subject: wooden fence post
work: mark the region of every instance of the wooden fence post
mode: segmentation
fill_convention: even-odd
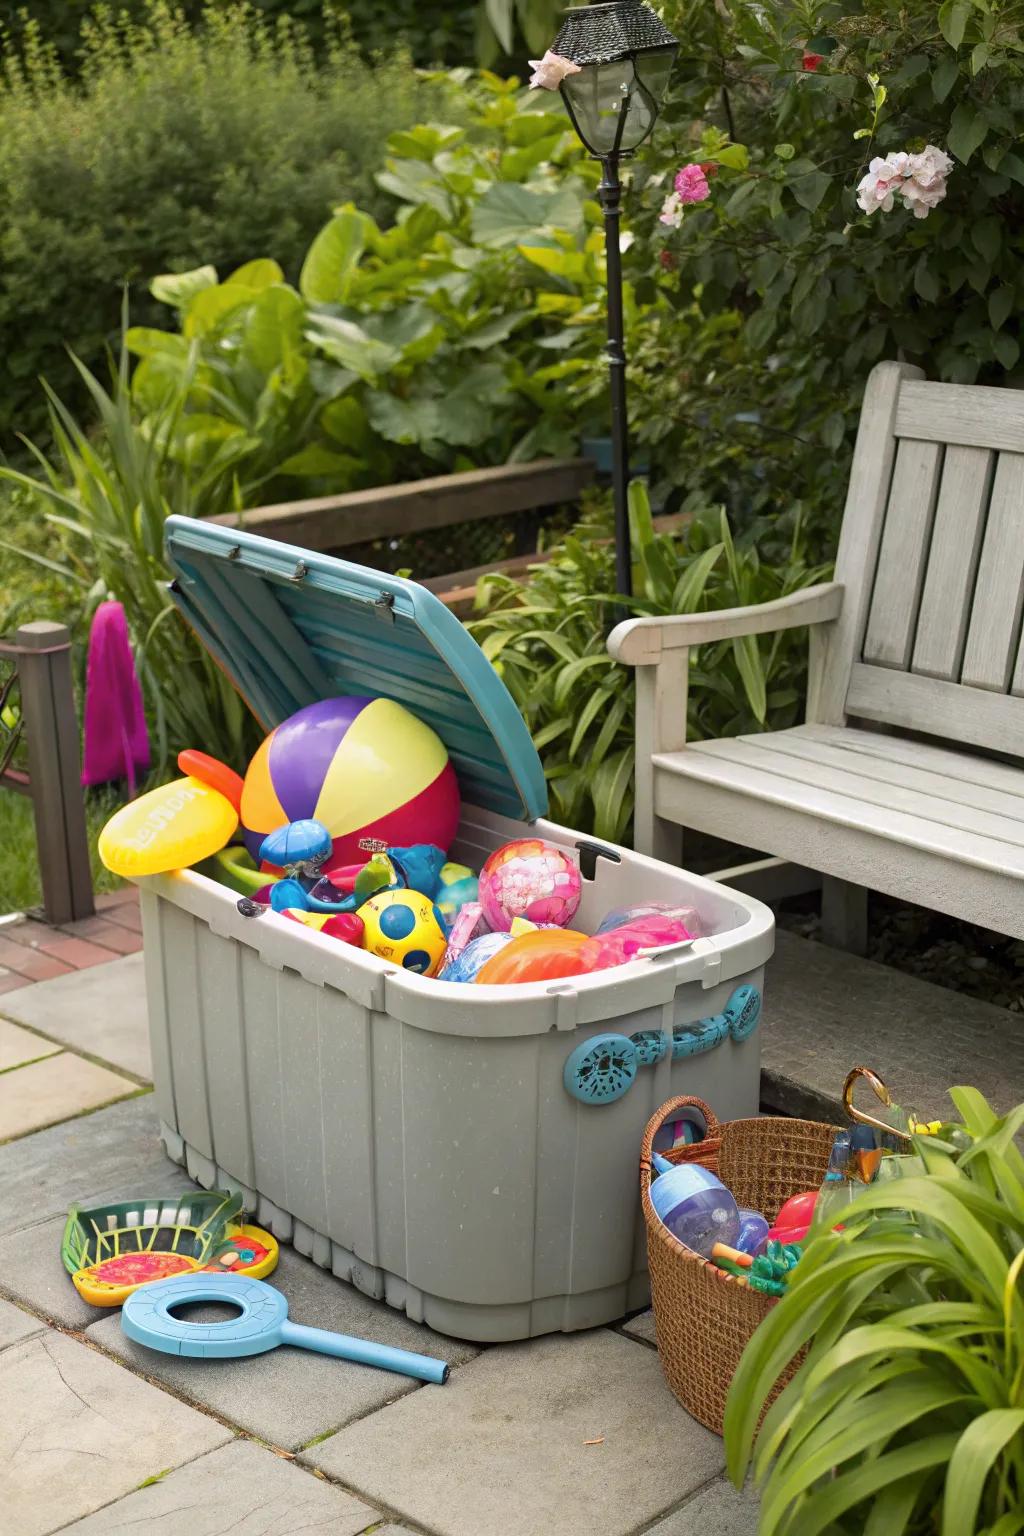
[[[89,916],[95,912],[82,788],[78,725],[71,674],[69,629],[61,624],[43,619],[20,626],[16,633],[21,704],[27,741],[28,764],[46,921],[57,926]]]

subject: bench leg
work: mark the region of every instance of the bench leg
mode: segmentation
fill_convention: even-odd
[[[863,956],[867,947],[867,889],[828,875],[822,877],[822,931],[826,944]]]
[[[634,847],[637,852],[653,857],[675,867],[682,867],[683,841],[683,828],[650,812],[645,814],[646,807],[638,807],[634,821]]]

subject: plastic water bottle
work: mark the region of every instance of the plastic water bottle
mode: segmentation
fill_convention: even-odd
[[[666,1227],[680,1242],[705,1258],[710,1258],[714,1244],[720,1242],[734,1247],[740,1226],[739,1209],[731,1193],[713,1173],[697,1164],[673,1165],[655,1154],[653,1165],[659,1176],[652,1181],[650,1192],[655,1212]]]

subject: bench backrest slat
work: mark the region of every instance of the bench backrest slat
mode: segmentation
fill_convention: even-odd
[[[835,573],[846,589],[843,616],[813,652],[808,719],[834,724],[852,716],[1024,756],[1024,391],[925,383],[916,370],[892,363],[875,368],[866,392]]]

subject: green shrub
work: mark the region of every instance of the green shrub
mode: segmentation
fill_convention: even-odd
[[[153,291],[179,310],[181,335],[135,326],[127,332],[127,346],[140,360],[131,385],[143,433],[154,436],[168,396],[183,400],[171,456],[199,467],[230,450],[243,491],[263,498],[348,489],[575,449],[582,427],[603,420],[605,388],[602,245],[598,211],[590,196],[593,174],[559,113],[521,112],[515,88],[489,75],[482,86],[468,127],[432,124],[394,133],[379,184],[399,205],[390,229],[352,205],[343,206],[313,240],[295,291],[274,260],[259,257],[220,281],[212,265],[156,281]],[[202,511],[224,511],[204,496]],[[631,321],[643,318],[629,296]]]
[[[1020,1290],[1024,1252],[1024,1161],[1013,1139],[1024,1123],[1024,1104],[999,1119],[976,1089],[953,1088],[950,1094],[961,1120],[915,1142],[919,1172],[877,1181],[843,1215],[844,1230],[813,1235],[783,1297],[754,1334],[734,1378],[724,1419],[728,1470],[738,1485],[752,1460],[763,1491],[760,1536],[863,1536],[1010,1536],[1024,1524],[1024,1299]],[[762,1405],[783,1369],[807,1345],[807,1358],[758,1426]]]
[[[481,579],[477,602],[485,614],[469,626],[520,707],[544,763],[555,819],[613,842],[627,839],[633,808],[635,704],[635,674],[611,659],[605,646],[614,611],[624,600],[615,596],[614,554],[608,517],[598,515],[582,523],[525,582],[498,574]],[[724,512],[699,517],[682,533],[655,533],[645,487],[634,481],[630,493],[635,598],[628,605],[637,614],[691,613],[773,600],[827,577],[828,570],[807,565],[799,521],[792,527],[788,557],[776,566],[764,566],[752,544],[736,548]],[[805,692],[807,644],[803,631],[786,631],[761,639],[750,636],[695,649],[691,654],[687,733],[695,739],[796,724]]]
[[[148,436],[137,429],[129,390],[127,353],[108,391],[80,364],[81,376],[99,420],[99,432],[86,433],[56,395],[49,396],[53,456],[38,455],[42,473],[34,478],[16,469],[0,466],[0,477],[61,537],[59,546],[42,555],[36,546],[12,551],[63,582],[66,595],[60,616],[83,641],[96,606],[109,597],[123,603],[155,740],[158,773],[183,746],[199,746],[229,761],[244,761],[258,743],[259,731],[234,689],[179,616],[170,596],[163,544],[164,522],[172,511],[188,515],[208,501],[213,506],[226,504],[237,478],[230,448],[202,468],[171,455],[175,420],[182,403],[168,400],[160,431]],[[10,543],[0,540],[6,558],[12,553]],[[41,616],[21,611],[19,619]]]
[[[472,57],[475,13],[472,0],[453,5],[434,0],[392,0],[386,5],[377,0],[276,0],[253,0],[253,7],[273,23],[284,17],[302,23],[317,53],[328,46],[332,15],[347,17],[355,43],[364,55],[393,51],[397,40],[407,47],[414,62],[421,66],[465,63]],[[44,39],[53,44],[65,72],[77,73],[83,33],[97,0],[33,0],[27,7],[22,0],[0,0],[0,25],[18,42],[24,37],[27,17],[36,23]],[[107,0],[110,11],[136,20],[145,13],[146,0]],[[204,0],[189,0],[182,8],[189,21],[199,20]],[[226,9],[232,0],[218,0],[219,9]]]
[[[79,84],[66,81],[52,52],[30,39],[24,60],[8,55],[0,79],[0,347],[6,362],[6,386],[0,397],[0,440],[13,429],[37,432],[46,420],[36,380],[41,373],[65,396],[78,384],[64,347],[94,364],[116,336],[124,283],[131,285],[133,319],[155,322],[160,312],[146,290],[155,273],[211,261],[229,269],[268,247],[294,278],[310,240],[336,202],[353,197],[373,213],[388,206],[375,181],[387,134],[435,111],[442,92],[413,73],[401,53],[371,68],[340,38],[328,43],[325,67],[317,72],[307,45],[292,27],[270,30],[251,8],[207,9],[199,31],[190,30],[179,11],[153,0],[144,22],[121,33],[109,21],[89,31]]]
[[[1024,57],[1019,9],[955,0],[866,0],[861,4],[742,0],[724,6],[669,0],[664,18],[683,42],[662,122],[637,163],[630,206],[637,238],[628,258],[639,295],[658,287],[686,314],[693,304],[719,335],[699,330],[695,364],[685,326],[675,338],[675,367],[643,384],[644,358],[637,358],[635,403],[642,432],[662,445],[658,463],[672,494],[726,501],[739,522],[774,512],[786,494],[801,495],[819,523],[822,541],[835,533],[863,383],[875,360],[900,355],[944,381],[1019,385],[1024,237]],[[918,219],[898,196],[891,211],[862,212],[857,203],[857,186],[873,158],[932,144],[949,153],[948,196]],[[729,162],[709,183],[710,197],[685,208],[678,232],[657,222],[677,166],[712,159],[725,138],[733,142]]]

